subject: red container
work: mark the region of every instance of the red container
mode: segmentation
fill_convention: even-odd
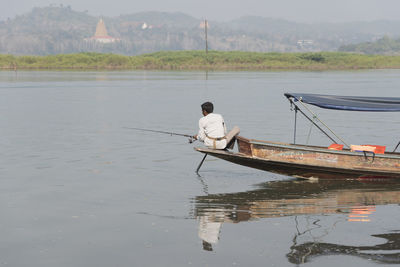
[[[342,144],[331,144],[328,148],[328,149],[335,150],[342,150],[344,145]]]
[[[368,145],[366,146],[371,146],[376,148],[375,151],[376,154],[384,154],[385,152],[386,146],[374,145]]]

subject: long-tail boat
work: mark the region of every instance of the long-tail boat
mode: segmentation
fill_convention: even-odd
[[[395,153],[399,143],[393,152],[384,152],[385,147],[369,145],[352,146],[347,144],[338,136],[308,108],[305,104],[315,105],[321,108],[354,111],[387,112],[400,111],[400,98],[388,97],[333,96],[329,95],[305,94],[297,94],[285,93],[286,97],[289,101],[295,112],[294,143],[282,143],[250,139],[240,136],[235,137],[238,147],[238,153],[227,150],[217,150],[206,148],[196,148],[194,149],[205,154],[203,161],[208,154],[234,163],[279,174],[302,178],[339,179],[382,178],[400,178],[400,153]],[[334,143],[328,147],[296,144],[296,124],[298,111],[302,114],[330,139]],[[305,109],[314,116],[312,120],[303,109]],[[315,118],[321,123],[315,123]],[[321,125],[321,124],[325,126],[325,130]]]

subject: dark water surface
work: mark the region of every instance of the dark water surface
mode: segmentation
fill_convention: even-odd
[[[194,172],[202,156],[193,150],[185,138],[129,130],[123,127],[136,127],[196,134],[201,102],[212,100],[216,107],[215,112],[223,114],[229,128],[238,124],[244,137],[286,142],[292,142],[293,114],[283,92],[297,92],[377,96],[400,96],[400,70],[395,70],[354,72],[175,72],[0,72],[0,266],[296,266],[366,266],[400,264],[400,183],[377,181],[304,181],[252,169],[211,158],[205,161],[199,178]],[[312,109],[349,143],[386,145],[392,151],[400,138],[400,118],[398,113],[366,113]],[[329,145],[330,141],[310,127],[310,122],[299,120],[298,142]]]

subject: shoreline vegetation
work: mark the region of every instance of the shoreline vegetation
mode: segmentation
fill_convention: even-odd
[[[368,55],[351,53],[337,52],[295,53],[271,53],[249,52],[231,51],[233,52],[209,51],[207,55],[204,51],[163,51],[154,53],[132,56],[128,56],[113,54],[91,53],[64,54],[41,56],[17,56],[0,54],[0,69],[3,70],[349,70],[372,69],[400,69],[400,56],[378,55]]]

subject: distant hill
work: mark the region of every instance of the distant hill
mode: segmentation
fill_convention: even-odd
[[[46,55],[64,53],[91,52],[114,53],[129,55],[134,55],[165,50],[199,50],[204,49],[204,24],[201,28],[202,20],[182,13],[146,12],[122,15],[117,17],[102,17],[104,21],[109,35],[120,40],[113,43],[101,43],[87,40],[94,34],[99,17],[92,16],[84,12],[77,12],[66,6],[49,6],[34,9],[28,13],[0,23],[0,53],[4,54],[27,55]],[[209,49],[213,50],[230,51],[234,50],[243,51],[268,52],[305,52],[336,51],[340,47],[359,43],[370,42],[386,36],[393,38],[400,38],[400,21],[386,21],[343,23],[338,24],[330,23],[311,24],[291,22],[284,20],[251,16],[247,16],[226,22],[210,21],[208,32]]]
[[[367,54],[375,54],[396,55],[400,55],[400,39],[395,40],[386,36],[374,42],[367,42],[358,44],[354,44],[342,46],[339,49],[339,51],[348,52]]]
[[[138,13],[126,15],[122,15],[114,19],[119,23],[130,22],[146,22],[157,27],[161,27],[161,26],[165,27],[174,28],[189,29],[194,28],[199,26],[200,20],[179,12],[172,13],[162,12],[142,12]]]
[[[92,35],[96,27],[97,19],[82,12],[78,12],[74,11],[69,8],[49,7],[45,8],[34,8],[31,12],[0,24],[0,52],[14,54],[36,54],[40,55],[58,53],[60,52],[69,53],[76,51],[83,38]]]

